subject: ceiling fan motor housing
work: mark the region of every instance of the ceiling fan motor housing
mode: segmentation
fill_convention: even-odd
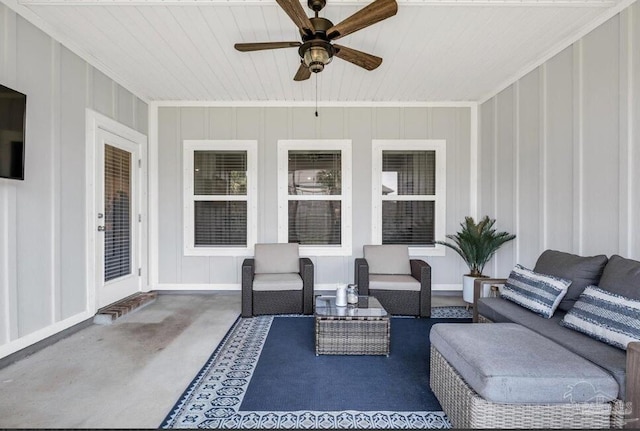
[[[311,72],[317,73],[322,71],[325,65],[331,62],[335,52],[334,48],[328,40],[326,33],[328,29],[332,27],[333,23],[327,19],[319,17],[309,18],[316,32],[312,35],[302,33],[303,42],[298,51],[303,63],[308,67]],[[308,0],[310,5],[315,0]]]
[[[326,4],[326,0],[308,0],[307,3],[308,7],[313,10],[313,11],[318,12],[324,8]]]
[[[325,18],[319,17],[312,17],[308,19],[312,24],[316,33],[311,34],[305,33],[301,31],[300,33],[304,41],[319,38],[326,40],[328,40],[327,35],[327,30],[333,27],[333,23],[329,20]]]

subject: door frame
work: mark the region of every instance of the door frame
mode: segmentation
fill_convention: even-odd
[[[99,137],[99,129],[118,136],[138,145],[140,158],[138,206],[141,217],[139,225],[138,250],[134,251],[138,253],[138,264],[141,269],[139,291],[148,291],[148,189],[147,166],[147,136],[102,114],[87,108],[86,113],[86,137],[85,178],[86,182],[85,193],[86,197],[85,201],[86,215],[85,221],[86,237],[85,263],[86,267],[86,309],[92,315],[98,310],[97,281],[98,269],[96,264],[97,242],[99,233],[97,229],[98,224],[97,211],[98,206],[96,192],[96,176],[98,157],[97,146],[102,145],[102,141]]]

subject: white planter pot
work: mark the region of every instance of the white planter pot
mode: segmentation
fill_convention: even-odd
[[[477,278],[487,278],[485,277],[473,277],[469,275],[463,275],[463,300],[468,303],[473,304],[474,290],[474,283]],[[481,297],[489,296],[490,288],[490,284],[484,284],[482,290]]]

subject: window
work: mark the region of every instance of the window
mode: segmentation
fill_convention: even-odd
[[[446,145],[445,140],[373,140],[373,180],[372,242],[379,244],[408,244],[411,255],[444,255],[443,247],[435,244],[435,239],[444,239],[445,231],[446,189],[446,161],[445,157]]]
[[[184,186],[185,190],[184,211],[184,233],[185,255],[251,255],[256,239],[257,224],[256,185],[257,170],[256,165],[257,145],[256,141],[184,141]]]
[[[278,142],[278,197],[279,201],[278,214],[278,242],[299,243],[303,255],[351,255],[351,140],[287,140]]]

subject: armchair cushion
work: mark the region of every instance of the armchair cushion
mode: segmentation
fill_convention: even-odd
[[[393,290],[416,291],[421,291],[421,283],[410,275],[400,275],[378,274],[371,274],[369,277],[369,290]]]
[[[300,269],[299,256],[299,245],[295,243],[276,243],[272,244],[255,244],[255,274],[295,273],[299,273]]]
[[[401,274],[410,275],[411,271],[408,246],[404,245],[397,245],[363,245],[364,257],[367,261],[370,274]]]
[[[253,282],[253,291],[277,291],[300,290],[303,288],[303,283],[302,279],[298,273],[290,273],[268,274],[255,274]]]

